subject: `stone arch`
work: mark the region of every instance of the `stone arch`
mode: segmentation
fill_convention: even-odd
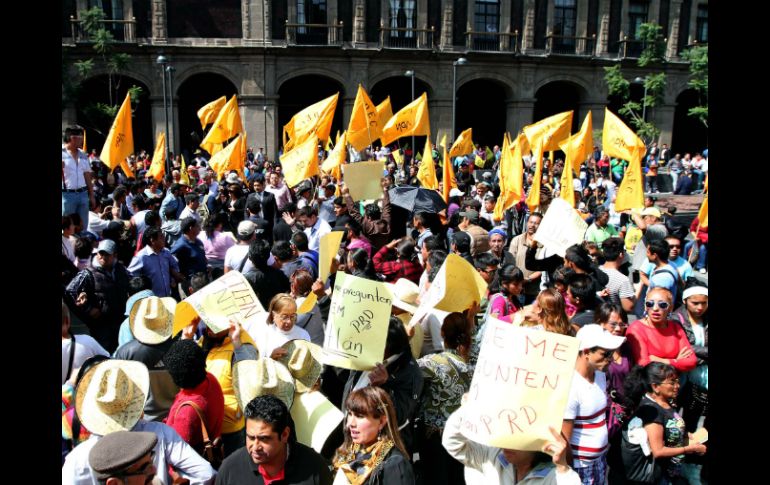
[[[586,92],[583,86],[574,82],[570,79],[565,79],[561,76],[555,77],[556,79],[547,83],[541,83],[534,93],[535,100],[532,123],[561,112],[573,110],[573,115],[571,131],[573,133],[578,131],[585,115],[584,109],[581,109],[581,103],[586,100]]]
[[[343,76],[339,73],[331,70],[315,67],[308,67],[289,71],[288,71],[278,76],[276,80],[276,93],[278,93],[286,82],[301,76],[311,75],[329,78],[337,82],[340,86],[340,98],[344,95],[344,91],[349,91],[348,79]]]
[[[229,99],[234,95],[239,94],[238,86],[229,78],[216,69],[196,69],[197,73],[191,74],[187,71],[180,81],[174,80],[175,100],[174,109],[176,110],[179,127],[177,134],[181,149],[186,150],[191,154],[195,152],[204,136],[204,131],[197,116],[197,112],[202,106],[223,96]]]
[[[460,69],[458,69],[457,89],[459,91],[461,87],[470,82],[478,80],[485,80],[492,81],[504,89],[506,102],[512,100],[515,92],[514,85],[509,77],[497,73],[482,71],[484,70],[472,71],[468,70],[467,74],[460,75]]]
[[[277,84],[278,88],[276,92],[277,96],[278,126],[279,134],[282,129],[296,113],[313,104],[339,92],[339,97],[337,103],[330,133],[333,138],[337,131],[341,131],[345,129],[343,116],[345,103],[346,90],[344,81],[337,73],[333,76],[327,75],[325,71],[314,69],[307,69],[295,72],[289,77],[283,76]]]
[[[590,83],[581,77],[579,76],[566,73],[559,73],[543,78],[536,82],[533,91],[535,94],[542,88],[547,85],[556,82],[563,82],[572,84],[579,88],[580,101],[588,99],[590,91],[591,92],[595,90],[589,88]]]
[[[411,82],[411,79],[407,76],[403,76],[407,69],[401,70],[394,70],[392,69],[379,72],[369,77],[369,88],[371,89],[379,83],[387,79],[394,78],[398,78],[402,77]],[[427,93],[429,100],[435,96],[436,90],[435,86],[437,86],[438,82],[430,76],[415,69],[415,81],[416,87],[420,82],[426,88],[425,91]]]
[[[461,85],[458,81],[455,124],[454,131],[456,136],[467,128],[473,128],[473,141],[483,146],[501,145],[507,124],[507,101],[511,100],[513,92],[509,84],[501,80],[499,76],[489,76],[484,73],[479,73],[471,79],[466,78]],[[479,116],[479,109],[483,109],[484,116]]]
[[[240,77],[230,70],[214,64],[204,64],[202,65],[192,65],[188,67],[179,66],[174,74],[174,96],[178,96],[179,88],[188,80],[192,77],[201,74],[216,74],[223,77],[238,89],[241,85],[241,81]]]

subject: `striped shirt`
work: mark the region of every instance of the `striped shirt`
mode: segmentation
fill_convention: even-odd
[[[589,466],[591,462],[602,457],[606,453],[608,446],[608,432],[606,420],[607,398],[605,393],[606,385],[606,377],[604,373],[596,370],[593,383],[589,382],[576,371],[571,386],[564,418],[574,421],[573,430],[570,441],[573,450],[574,466],[579,467]]]
[[[599,269],[609,277],[609,281],[605,287],[608,291],[610,301],[614,304],[622,306],[620,299],[623,298],[633,298],[635,295],[634,289],[628,277],[615,269],[600,267]]]

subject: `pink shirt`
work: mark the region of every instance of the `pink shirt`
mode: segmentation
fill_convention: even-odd
[[[269,185],[266,186],[265,190],[271,193],[275,196],[277,209],[279,209],[287,204],[291,201],[291,195],[287,186],[285,183],[281,182],[280,186],[276,187]]]
[[[364,238],[357,238],[348,244],[347,247],[348,251],[351,251],[355,249],[361,248],[365,249],[369,258],[371,258],[372,247],[370,242]]]
[[[236,244],[235,240],[231,232],[214,231],[211,239],[208,238],[205,231],[201,231],[197,238],[203,242],[205,251],[206,258],[209,260],[224,260],[227,249]]]

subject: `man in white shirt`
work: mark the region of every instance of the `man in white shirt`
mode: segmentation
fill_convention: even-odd
[[[65,131],[62,149],[62,216],[78,212],[82,221],[88,221],[89,202],[91,207],[95,207],[95,201],[92,180],[92,172],[88,157],[85,152],[81,149],[83,141],[83,129],[79,127],[67,127]]]
[[[586,324],[578,332],[576,336],[579,341],[579,352],[562,426],[562,433],[569,441],[573,451],[573,469],[577,471],[584,485],[605,484],[607,472],[606,455],[608,448],[608,430],[606,421],[607,398],[606,393],[606,377],[604,371],[608,368],[612,358],[613,350],[617,348],[625,341],[624,337],[614,336],[596,324]]]
[[[306,206],[298,211],[297,219],[305,227],[304,231],[308,238],[308,248],[312,250],[318,251],[320,247],[320,238],[327,233],[331,232],[331,228],[327,222],[318,217],[318,212],[316,208],[312,206]]]

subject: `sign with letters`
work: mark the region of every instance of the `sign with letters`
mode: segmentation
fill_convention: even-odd
[[[588,226],[575,209],[567,202],[559,197],[552,201],[533,238],[546,248],[563,257],[567,248],[584,240],[584,236]]]
[[[520,450],[539,451],[546,442],[554,440],[548,426],[560,431],[574,372],[579,345],[576,338],[529,328],[515,326],[493,318],[487,318],[485,330],[467,401],[463,406],[464,416],[460,431],[469,439],[490,446]]]
[[[385,284],[338,272],[334,285],[328,323],[323,348],[323,360],[325,364],[355,370],[372,370],[376,363],[383,361],[388,328],[392,304],[392,296]]]

